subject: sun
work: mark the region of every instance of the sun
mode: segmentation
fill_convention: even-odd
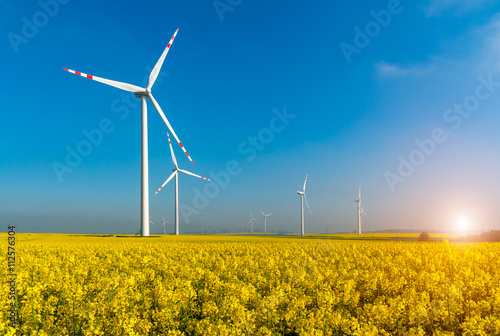
[[[462,217],[458,219],[457,224],[457,229],[462,232],[464,232],[468,230],[470,225],[469,220],[466,218]]]

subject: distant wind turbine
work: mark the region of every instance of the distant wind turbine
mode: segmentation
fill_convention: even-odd
[[[304,183],[303,190],[301,191],[297,191],[297,192],[301,197],[301,236],[304,236],[304,217],[303,200],[305,199],[310,214],[312,214],[311,210],[310,210],[305,193],[306,185],[308,174],[306,174],[305,182]]]
[[[64,68],[63,69],[71,73],[84,77],[127,91],[135,93],[136,97],[141,99],[141,111],[142,109],[141,126],[141,223],[140,232],[142,236],[149,236],[149,186],[148,163],[148,155],[147,98],[149,98],[159,114],[190,161],[194,164],[183,145],[180,141],[163,112],[159,105],[153,96],[151,90],[158,76],[163,63],[168,52],[176,36],[179,29],[177,29],[150,74],[148,84],[146,88],[144,88],[134,85],[107,79]]]
[[[250,214],[251,220],[250,218],[249,224],[251,224],[251,233],[253,233],[253,223],[254,221],[258,221],[258,219],[254,218],[250,210]]]
[[[361,226],[361,214],[362,214],[366,215],[363,208],[361,200],[361,185],[360,183],[359,190],[359,196],[358,194],[359,199],[354,201],[357,203],[357,208],[358,226],[358,235],[361,235],[362,231]]]
[[[157,226],[157,224],[150,220],[149,222],[155,226]],[[163,226],[163,225],[162,224],[162,226]]]
[[[200,178],[208,181],[212,181],[212,180],[195,174],[185,170],[179,169],[173,150],[168,131],[166,136],[168,137],[172,160],[175,166],[175,169],[173,169],[173,172],[163,184],[156,192],[155,195],[175,176],[175,235],[179,235],[179,225],[178,204],[178,173],[181,172],[185,174]]]
[[[266,221],[267,217],[272,215],[274,213],[267,214],[267,215],[260,209],[261,212],[264,217],[264,230],[266,234],[267,232],[267,228]]]
[[[165,227],[166,223],[172,223],[167,220],[166,221],[162,215],[163,223],[161,226],[163,227],[164,234],[165,236]]]

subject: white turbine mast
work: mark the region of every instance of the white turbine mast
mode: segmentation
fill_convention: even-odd
[[[261,212],[264,217],[264,233],[267,233],[267,222],[266,224],[267,217],[272,215],[274,213],[266,214],[260,209]]]
[[[177,29],[150,74],[147,87],[145,88],[130,84],[107,79],[64,68],[63,69],[71,73],[97,81],[126,91],[133,92],[137,98],[141,98],[141,108],[142,112],[141,121],[141,226],[140,228],[141,236],[149,236],[149,187],[148,162],[147,103],[147,98],[149,98],[159,114],[190,161],[194,164],[192,160],[173,129],[159,105],[153,96],[151,90],[157,78],[166,56],[177,34],[179,29]]]
[[[253,233],[253,223],[254,221],[258,221],[258,219],[254,218],[250,210],[250,214],[251,220],[250,218],[249,224],[251,224],[251,233]]]
[[[178,204],[178,174],[179,172],[196,177],[209,181],[213,181],[212,180],[195,174],[185,170],[179,168],[177,164],[176,158],[174,154],[169,135],[168,131],[167,134],[173,163],[174,163],[175,167],[173,170],[173,172],[163,184],[156,192],[155,195],[175,176],[175,219],[174,217],[175,225],[175,235],[179,235],[179,225]]]
[[[304,183],[303,190],[301,191],[297,191],[297,192],[301,197],[301,236],[304,236],[304,216],[303,201],[305,198],[306,204],[307,206],[310,214],[312,214],[312,213],[309,207],[305,193],[306,185],[308,174],[306,174],[305,182]]]
[[[358,200],[354,200],[357,204],[357,211],[358,229],[358,235],[360,235],[362,234],[361,221],[361,214],[362,214],[366,215],[364,211],[364,208],[362,204],[361,197],[361,185],[360,183],[359,188]]]

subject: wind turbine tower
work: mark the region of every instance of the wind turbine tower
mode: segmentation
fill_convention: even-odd
[[[260,209],[261,212],[264,217],[264,230],[266,234],[267,232],[267,225],[266,221],[267,217],[272,215],[274,213],[267,214],[267,215]]]
[[[161,226],[163,227],[164,234],[163,232],[164,236],[166,234],[165,231],[165,227],[166,223],[170,223],[170,221],[164,219],[164,218],[162,215],[163,223]]]
[[[304,183],[303,190],[301,191],[297,191],[297,192],[301,197],[301,236],[304,236],[304,210],[303,203],[304,199],[306,200],[306,204],[311,215],[312,213],[309,207],[306,196],[305,195],[305,191],[308,174],[306,174],[305,182]]]
[[[250,210],[250,214],[251,218],[249,222],[250,225],[251,223],[251,233],[253,233],[253,223],[254,221],[258,221],[258,219],[254,218]]]
[[[168,131],[167,134],[170,148],[172,160],[174,164],[175,168],[174,167],[173,172],[163,184],[156,192],[155,195],[157,195],[164,186],[175,176],[175,235],[179,235],[179,224],[178,201],[178,178],[179,172],[199,178],[208,181],[212,181],[212,180],[195,174],[193,173],[179,168],[173,150]]]
[[[361,226],[361,214],[365,214],[364,209],[362,205],[361,198],[361,184],[359,187],[359,193],[358,195],[359,199],[354,201],[357,203],[357,211],[358,229],[358,235],[361,235],[362,231]]]

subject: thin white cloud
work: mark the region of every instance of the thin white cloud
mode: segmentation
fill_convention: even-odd
[[[429,75],[437,70],[444,71],[451,69],[467,69],[477,74],[500,72],[500,14],[496,14],[488,23],[475,28],[462,36],[451,44],[447,49],[455,50],[452,54],[445,52],[439,55],[433,55],[428,62],[407,65],[403,65],[383,61],[375,64],[375,68],[379,77],[393,78],[402,77],[413,77]]]
[[[500,14],[498,14],[486,25],[481,27],[472,33],[471,39],[482,40],[482,45],[476,52],[477,56],[477,67],[484,71],[488,69],[499,71],[500,69]]]
[[[435,63],[433,63],[426,65],[416,66],[412,66],[404,67],[397,64],[393,64],[385,62],[380,62],[376,64],[376,68],[379,76],[388,77],[416,76],[421,76],[429,74],[433,72],[437,67]]]
[[[445,12],[452,11],[459,15],[461,15],[467,12],[474,11],[483,8],[484,5],[494,2],[494,0],[430,0],[428,6],[424,8],[427,16],[439,15]]]

